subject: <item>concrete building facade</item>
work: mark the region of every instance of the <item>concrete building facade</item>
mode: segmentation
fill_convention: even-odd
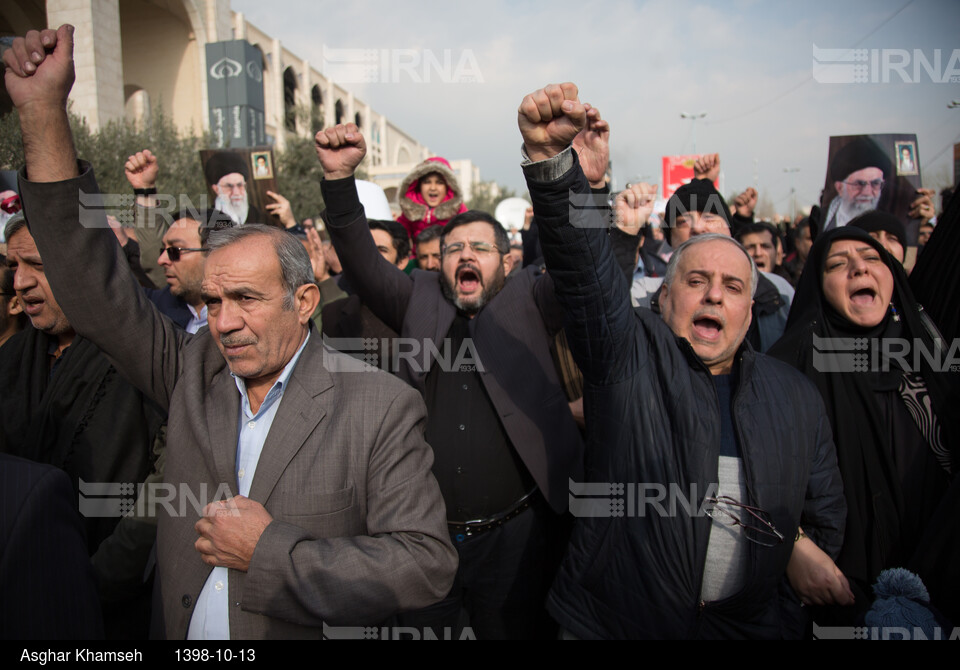
[[[281,153],[291,137],[312,137],[318,130],[342,122],[355,121],[367,139],[369,149],[365,167],[373,180],[394,193],[406,171],[433,154],[426,147],[392,123],[390,119],[285,47],[280,40],[263,32],[231,9],[229,0],[8,0],[0,4],[0,37],[24,35],[28,30],[70,23],[76,26],[75,54],[76,80],[71,96],[73,110],[86,118],[92,130],[121,117],[142,122],[158,104],[182,132],[210,130],[207,90],[206,44],[237,39],[247,40],[261,52],[266,139]],[[480,178],[477,169],[466,160],[455,166],[466,190]],[[0,93],[0,114],[10,110],[9,98],[5,92]]]

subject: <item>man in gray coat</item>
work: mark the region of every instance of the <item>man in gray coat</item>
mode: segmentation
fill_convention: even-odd
[[[158,564],[167,636],[174,638],[275,638],[320,637],[324,625],[374,625],[401,610],[429,605],[447,594],[456,568],[456,556],[446,537],[444,505],[430,469],[433,456],[423,437],[424,405],[417,392],[387,375],[368,371],[338,372],[339,356],[324,347],[309,323],[319,298],[308,257],[299,242],[280,230],[252,226],[211,234],[202,290],[208,310],[209,333],[188,335],[159,314],[135,284],[101,210],[79,207],[79,193],[97,192],[90,165],[77,162],[64,105],[74,78],[71,25],[56,30],[31,31],[4,54],[7,90],[20,114],[26,166],[20,177],[27,213],[51,283],[77,332],[95,342],[130,380],[169,411],[166,480],[158,497]]]

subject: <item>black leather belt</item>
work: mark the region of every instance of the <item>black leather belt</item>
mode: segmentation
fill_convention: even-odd
[[[448,526],[451,533],[468,537],[475,536],[492,530],[501,526],[506,522],[518,516],[532,505],[534,501],[533,496],[538,490],[534,489],[523,497],[508,510],[489,518],[462,522],[448,521]],[[463,538],[457,538],[460,542]]]

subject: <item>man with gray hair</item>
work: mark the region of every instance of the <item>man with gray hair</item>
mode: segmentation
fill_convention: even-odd
[[[169,412],[164,495],[154,500],[158,510],[157,560],[166,633],[172,639],[320,638],[329,625],[376,625],[401,610],[427,606],[448,593],[456,567],[456,556],[446,536],[445,509],[431,469],[432,453],[423,436],[424,404],[416,392],[388,375],[347,365],[323,344],[310,325],[319,297],[308,255],[298,240],[280,229],[252,225],[212,233],[200,291],[208,311],[208,330],[192,335],[174,326],[149,303],[120,259],[120,250],[99,209],[79,207],[78,194],[98,192],[89,163],[78,162],[64,106],[74,78],[71,25],[18,37],[4,55],[7,90],[20,115],[26,165],[20,176],[26,211],[57,297],[76,330],[107,353],[126,377]]]
[[[524,143],[524,168],[546,262],[567,315],[569,345],[585,379],[588,440],[586,461],[589,483],[604,483],[612,493],[623,493],[620,508],[581,507],[565,559],[548,599],[548,609],[569,636],[585,638],[773,638],[802,635],[800,602],[786,585],[785,574],[806,603],[843,596],[842,576],[823,551],[805,563],[803,532],[834,556],[842,540],[845,509],[830,427],[817,391],[801,374],[755,351],[745,339],[758,277],[753,259],[736,241],[719,233],[696,236],[679,247],[670,260],[661,295],[662,319],[647,309],[631,309],[628,283],[613,258],[604,223],[592,209],[570,207],[570,197],[588,193],[594,147],[602,147],[609,129],[595,108],[580,103],[575,84],[552,85],[524,97],[517,116]],[[570,147],[576,135],[582,157]]]

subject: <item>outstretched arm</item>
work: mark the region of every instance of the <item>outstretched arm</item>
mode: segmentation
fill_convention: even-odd
[[[165,409],[179,369],[179,349],[185,335],[157,312],[141,291],[112,232],[107,225],[92,169],[78,164],[66,111],[66,100],[74,80],[73,27],[65,25],[56,30],[33,31],[15,41],[4,55],[6,88],[20,116],[26,163],[20,182],[26,219],[38,247],[51,288],[74,330],[92,341],[111,358],[118,369]]]
[[[588,109],[579,101],[577,88],[573,83],[549,86],[525,97],[518,111],[518,122],[524,142],[524,149],[531,162],[525,163],[524,170],[531,196],[546,264],[556,287],[557,295],[567,314],[568,331],[574,356],[586,379],[595,383],[608,383],[626,373],[625,360],[635,344],[635,322],[630,304],[628,283],[614,260],[606,232],[609,209],[595,206],[588,182],[570,145],[583,129],[595,139],[606,141],[608,130],[595,108]]]
[[[377,249],[372,237],[363,208],[359,200],[353,174],[366,153],[365,140],[355,124],[341,124],[317,133],[315,140],[317,153],[324,172],[321,188],[328,215],[328,230],[346,277],[366,306],[391,329],[400,332],[414,284],[404,273],[384,258]]]

